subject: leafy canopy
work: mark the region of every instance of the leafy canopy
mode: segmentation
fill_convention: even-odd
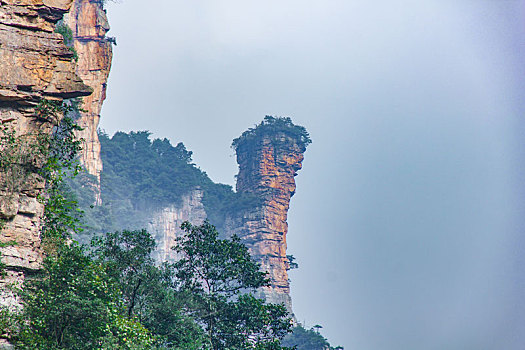
[[[260,269],[259,265],[253,261],[247,249],[235,235],[230,239],[219,239],[217,229],[207,221],[198,227],[186,222],[181,227],[187,234],[177,239],[177,244],[174,248],[181,258],[173,264],[181,291],[189,291],[195,306],[191,311],[192,316],[201,324],[207,336],[207,344],[210,349],[285,349],[280,346],[280,341],[291,329],[291,320],[284,305],[267,304],[250,294],[258,288],[268,285],[269,281]]]
[[[89,224],[96,232],[111,231],[126,229],[137,229],[145,227],[153,212],[166,206],[180,203],[183,196],[198,188],[203,191],[203,203],[208,219],[220,228],[224,223],[226,213],[233,212],[258,204],[260,200],[251,194],[238,194],[228,185],[214,183],[205,173],[192,163],[192,154],[181,142],[174,146],[166,139],[151,139],[148,131],[126,133],[118,132],[111,137],[100,131],[99,135],[101,146],[101,155],[104,166],[104,171],[101,176],[102,206],[91,209],[92,199],[86,199],[85,183],[77,182],[72,184],[80,199],[83,208],[88,214]]]
[[[42,99],[35,111],[36,118],[53,123],[52,133],[37,132],[33,135],[16,135],[6,131],[8,146],[30,142],[35,147],[20,147],[21,156],[15,159],[25,160],[17,165],[27,171],[19,173],[41,177],[46,183],[45,191],[39,198],[45,205],[41,237],[46,255],[40,275],[26,280],[21,289],[17,291],[22,307],[20,312],[2,309],[0,323],[17,348],[51,350],[60,349],[151,349],[154,339],[137,320],[124,318],[121,294],[117,286],[109,277],[105,266],[92,261],[82,247],[71,241],[71,237],[80,230],[78,210],[74,201],[69,201],[64,193],[65,178],[76,173],[78,169],[76,157],[80,148],[80,141],[75,138],[74,131],[79,129],[66,113],[71,111],[72,106]]]
[[[319,326],[315,327],[315,326],[310,329],[306,329],[303,325],[299,324],[293,328],[293,332],[289,334],[283,339],[282,344],[291,347],[296,347],[297,350],[343,350],[344,348],[340,346],[332,347],[327,340],[319,333],[318,328],[323,328]],[[317,331],[313,329],[317,327]]]
[[[232,147],[237,151],[249,148],[258,142],[262,138],[266,136],[272,137],[282,133],[294,138],[304,151],[308,145],[312,142],[308,132],[303,126],[295,125],[292,121],[290,117],[281,117],[265,116],[264,120],[253,128],[250,128],[241,134],[241,136],[233,140]]]
[[[185,315],[184,310],[189,307],[188,298],[174,288],[174,275],[173,270],[166,266],[156,266],[151,256],[155,243],[150,234],[144,230],[135,230],[110,233],[92,240],[93,251],[92,255],[95,261],[105,264],[108,274],[122,292],[122,299],[126,312],[125,316],[129,319],[137,319],[156,336],[158,344],[167,348],[186,349],[200,349],[203,342],[202,331],[192,318]]]

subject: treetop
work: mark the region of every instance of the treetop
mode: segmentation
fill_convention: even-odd
[[[305,150],[308,145],[312,142],[308,132],[305,127],[294,124],[290,117],[276,117],[267,115],[260,124],[257,125],[253,128],[249,128],[247,131],[243,132],[241,136],[233,140],[231,147],[237,151],[242,148],[259,140],[263,137],[275,135],[279,133],[283,133],[296,139],[299,145]]]

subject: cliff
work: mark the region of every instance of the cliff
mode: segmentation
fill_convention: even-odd
[[[62,36],[54,32],[55,25],[69,9],[73,0],[0,0],[0,126],[15,132],[16,136],[28,135],[40,132],[50,132],[53,125],[52,121],[38,117],[35,108],[42,98],[60,101],[64,99],[90,95],[92,90],[75,74],[75,65],[72,52],[64,45]],[[0,296],[0,305],[15,302],[12,295],[7,295],[3,284],[24,280],[25,275],[39,270],[42,260],[39,232],[44,205],[36,199],[43,189],[44,183],[33,170],[24,180],[15,178],[18,183],[13,187],[5,173],[0,174],[0,218],[3,224],[0,237],[0,243],[15,242],[15,245],[0,249],[2,261],[7,266],[7,274],[0,282],[0,289],[4,292]],[[6,144],[0,144],[0,152],[6,152]]]
[[[91,226],[106,222],[111,226],[101,227],[100,232],[127,229],[147,228],[157,241],[158,247],[154,257],[159,261],[177,259],[171,248],[181,234],[180,225],[185,219],[198,226],[207,217],[223,235],[228,236],[235,234],[242,238],[255,258],[269,274],[271,285],[262,292],[271,303],[284,303],[291,312],[290,289],[288,279],[289,262],[286,253],[287,215],[291,198],[295,192],[296,187],[294,178],[302,165],[303,155],[310,140],[305,128],[293,124],[289,118],[266,117],[260,125],[243,133],[233,144],[237,154],[239,169],[236,192],[229,186],[215,183],[191,161],[191,153],[180,143],[174,148],[167,139],[150,140],[148,132],[117,133],[111,138],[104,134],[100,135],[104,165],[104,175],[101,183],[103,203],[98,213],[109,217],[97,216]]]
[[[172,205],[161,210],[153,214],[151,220],[148,224],[147,229],[155,239],[157,243],[157,247],[154,253],[154,259],[159,262],[169,261],[173,261],[177,259],[176,252],[171,249],[175,244],[176,238],[181,236],[183,232],[180,227],[184,221],[188,221],[196,225],[202,224],[207,217],[202,201],[203,193],[199,188],[183,196],[180,205]]]
[[[100,144],[97,132],[102,105],[106,97],[106,87],[112,60],[112,49],[111,38],[105,37],[110,28],[105,11],[101,0],[74,0],[71,9],[64,19],[64,23],[72,30],[74,47],[78,55],[78,61],[76,67],[76,72],[83,82],[93,89],[93,93],[83,99],[82,109],[86,111],[80,113],[80,118],[76,123],[84,129],[77,134],[84,140],[81,157],[81,161],[88,173],[95,176],[100,184],[100,174],[102,170],[102,162],[100,154]],[[99,187],[97,192],[101,192]],[[101,201],[97,197],[97,202]]]
[[[261,200],[260,204],[252,208],[232,214],[226,221],[226,233],[239,235],[248,247],[252,255],[261,265],[263,270],[268,272],[271,285],[263,289],[262,293],[268,302],[277,303],[284,303],[291,313],[292,306],[288,276],[289,262],[286,253],[287,245],[286,238],[288,230],[287,215],[291,197],[295,194],[296,187],[294,178],[302,166],[303,154],[310,141],[309,137],[304,128],[292,124],[290,118],[276,118],[268,117],[257,128],[249,130],[238,139],[234,141],[239,167],[236,187],[238,193],[252,193],[257,195]]]

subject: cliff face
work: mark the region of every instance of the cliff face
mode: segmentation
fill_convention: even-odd
[[[0,0],[0,125],[14,131],[18,136],[31,134],[37,132],[50,132],[52,123],[36,116],[35,107],[42,98],[57,100],[90,95],[91,91],[75,73],[75,63],[72,58],[72,52],[64,46],[62,36],[54,32],[55,25],[70,8],[73,0]],[[3,284],[22,280],[26,274],[37,271],[42,261],[39,232],[43,206],[37,199],[45,184],[33,173],[15,186],[10,186],[4,173],[0,175],[0,218],[4,224],[0,236],[0,242],[16,242],[13,246],[1,248],[2,262],[7,265],[7,277],[0,281],[0,290],[4,290]],[[14,302],[12,296],[0,293],[0,304],[8,304]],[[0,144],[0,152],[5,151],[6,144]]]
[[[110,28],[101,0],[74,0],[71,9],[64,19],[64,23],[70,27],[73,33],[74,47],[78,55],[78,61],[76,67],[76,72],[83,82],[93,89],[93,93],[89,96],[84,98],[82,108],[86,111],[80,113],[80,119],[76,122],[84,129],[77,133],[84,141],[81,160],[88,173],[95,176],[100,184],[100,174],[102,170],[102,161],[100,155],[100,144],[97,133],[101,109],[106,96],[106,86],[111,66],[112,56],[112,45],[106,35]]]
[[[184,234],[180,227],[184,221],[188,221],[196,225],[202,224],[206,218],[206,213],[202,202],[203,192],[197,189],[182,197],[181,205],[173,205],[153,214],[152,218],[148,225],[147,229],[155,239],[157,243],[157,247],[153,255],[154,259],[159,262],[170,261],[175,261],[177,258],[176,252],[170,249],[175,245],[176,237],[180,237]]]
[[[287,214],[290,200],[295,192],[296,187],[294,177],[302,166],[304,147],[298,142],[296,138],[284,133],[263,136],[248,147],[237,147],[237,161],[239,165],[239,173],[237,177],[237,192],[252,192],[262,199],[261,204],[252,209],[237,213],[226,220],[226,234],[236,234],[241,237],[248,247],[252,255],[261,265],[263,270],[268,272],[271,283],[270,287],[265,287],[262,292],[267,301],[274,303],[284,303],[291,313],[292,309],[288,276],[289,262],[286,255],[286,237],[288,229],[287,220]]]
[[[293,312],[288,278],[289,262],[286,253],[287,246],[286,237],[288,230],[287,215],[291,198],[296,190],[295,177],[302,166],[303,154],[310,141],[308,134],[303,127],[293,125],[289,118],[277,118],[267,117],[260,125],[247,131],[238,139],[234,141],[239,167],[237,178],[238,205],[233,205],[236,211],[228,210],[219,230],[226,237],[235,234],[241,238],[254,258],[268,274],[270,286],[262,288],[259,292],[269,303],[284,303],[289,312]],[[214,210],[203,205],[203,190],[195,190],[182,198],[181,205],[173,205],[153,214],[153,218],[148,225],[149,231],[157,241],[158,246],[155,256],[157,261],[173,261],[178,258],[171,248],[175,245],[177,237],[183,235],[180,225],[186,220],[195,225],[201,224],[207,216],[206,210]]]

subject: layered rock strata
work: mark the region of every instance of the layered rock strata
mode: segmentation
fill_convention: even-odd
[[[39,118],[34,109],[42,98],[60,101],[64,99],[90,95],[92,89],[85,85],[75,72],[75,65],[72,52],[64,45],[62,36],[54,32],[55,25],[70,8],[73,0],[0,0],[0,126],[5,127],[19,136],[51,131],[54,121]],[[6,266],[7,274],[0,282],[0,305],[16,304],[14,296],[6,292],[6,285],[22,281],[26,275],[38,271],[42,261],[39,233],[43,211],[43,205],[37,198],[44,188],[44,182],[34,173],[30,173],[23,179],[10,177],[5,173],[0,173],[0,219],[3,227],[0,232],[0,243],[13,242],[11,246],[0,248],[1,260]],[[6,144],[0,144],[0,152],[7,152]]]
[[[224,236],[236,235],[241,238],[256,261],[261,264],[262,270],[268,272],[270,286],[262,288],[258,293],[270,303],[283,303],[292,314],[292,304],[288,277],[289,263],[286,252],[287,246],[286,238],[288,230],[287,217],[290,201],[296,190],[295,177],[302,166],[303,156],[306,146],[305,140],[293,133],[281,132],[262,134],[255,133],[256,137],[252,137],[241,147],[236,148],[239,170],[236,187],[238,193],[250,194],[253,199],[257,198],[255,205],[226,216],[224,227],[220,228]],[[203,191],[196,190],[182,198],[181,205],[172,205],[156,213],[148,225],[148,229],[157,241],[157,249],[154,255],[158,262],[178,260],[176,254],[171,248],[175,245],[177,237],[183,235],[180,225],[186,220],[198,226],[208,217],[202,203]]]
[[[290,200],[296,189],[294,177],[302,166],[303,156],[305,148],[297,138],[286,133],[280,132],[272,135],[265,135],[251,142],[249,147],[237,147],[237,161],[239,165],[236,188],[238,193],[246,192],[255,194],[261,200],[259,204],[253,208],[237,213],[233,216],[226,219],[226,231],[228,235],[235,234],[240,236],[248,247],[252,255],[261,265],[263,270],[268,272],[271,285],[262,289],[262,293],[268,302],[275,303],[284,303],[288,310],[292,313],[292,306],[288,276],[289,262],[286,253],[287,246],[286,237],[288,231],[287,216]]]
[[[175,251],[171,249],[176,243],[176,238],[181,237],[183,233],[180,227],[184,221],[188,221],[195,225],[199,225],[203,223],[207,216],[202,202],[203,192],[199,189],[197,189],[184,196],[183,196],[179,205],[172,205],[154,214],[147,226],[148,230],[156,240],[157,246],[153,256],[157,262],[173,261],[177,261],[177,255]]]
[[[93,88],[93,93],[89,96],[84,98],[82,107],[85,111],[80,113],[80,118],[76,123],[84,129],[77,134],[84,142],[81,157],[81,161],[88,173],[96,177],[98,183],[100,183],[100,174],[102,170],[102,161],[100,155],[100,144],[97,133],[102,105],[106,97],[106,88],[112,60],[112,38],[106,37],[106,34],[110,29],[105,11],[101,0],[74,0],[71,9],[64,19],[64,23],[72,30],[74,47],[78,57],[76,71],[85,84]],[[96,192],[100,194],[100,187]],[[98,195],[97,202],[101,201]]]

